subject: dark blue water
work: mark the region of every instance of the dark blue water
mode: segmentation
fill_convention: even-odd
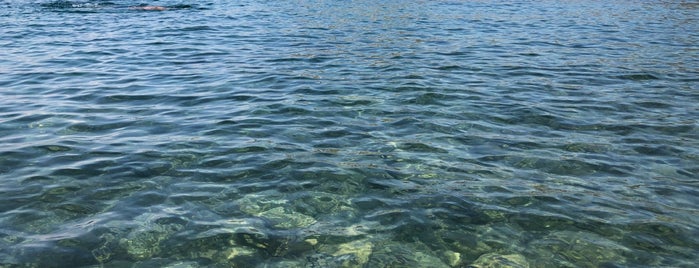
[[[308,1],[304,0],[182,1],[98,1],[84,2],[3,0],[0,5],[0,267],[468,267],[660,267],[694,267],[699,258],[699,4],[684,1]],[[146,4],[164,6],[163,11],[141,11]]]

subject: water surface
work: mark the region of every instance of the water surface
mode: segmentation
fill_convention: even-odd
[[[698,5],[679,1],[590,1],[579,2],[538,1],[307,1],[303,0],[183,1],[4,1],[0,6],[0,266],[17,267],[459,267],[509,260],[513,267],[690,267],[698,262],[699,234],[699,36]],[[147,4],[165,6],[165,11],[146,11],[130,8]]]

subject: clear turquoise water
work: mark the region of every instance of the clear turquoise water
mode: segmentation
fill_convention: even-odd
[[[510,267],[691,267],[699,262],[699,15],[699,5],[677,1],[346,1],[264,0],[182,2],[165,0],[148,3],[169,7],[165,12],[149,12],[132,9],[143,1],[75,2],[0,0],[0,267],[362,267],[464,267],[509,262]]]

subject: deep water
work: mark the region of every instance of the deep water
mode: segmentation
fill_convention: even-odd
[[[690,1],[502,1],[338,0],[76,1],[0,0],[0,267],[455,267],[501,265],[508,267],[694,267],[699,260],[699,5]],[[164,6],[164,11],[143,11],[146,5]]]

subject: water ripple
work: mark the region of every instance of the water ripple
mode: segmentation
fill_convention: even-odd
[[[656,2],[600,3],[412,1],[381,3],[374,1],[205,1],[196,3],[157,1],[165,10],[146,13],[140,1],[6,1],[0,14],[3,54],[0,70],[0,266],[80,267],[95,266],[387,267],[458,267],[498,262],[524,267],[651,266],[689,267],[696,262],[699,192],[695,176],[699,171],[697,70],[698,66],[696,4]]]

